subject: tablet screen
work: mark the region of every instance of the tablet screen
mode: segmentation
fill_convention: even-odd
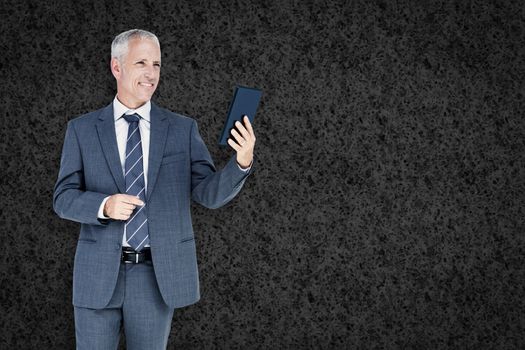
[[[230,105],[226,121],[222,132],[219,139],[219,146],[228,146],[227,141],[231,134],[230,133],[233,128],[236,121],[242,121],[242,116],[247,115],[252,125],[255,115],[263,91],[259,89],[246,87],[237,85],[235,88],[234,95]]]

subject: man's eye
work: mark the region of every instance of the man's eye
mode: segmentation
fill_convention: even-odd
[[[137,64],[141,64],[141,65],[145,63],[141,61],[139,62],[137,62]]]
[[[162,65],[158,64],[155,64],[155,66],[160,67]]]

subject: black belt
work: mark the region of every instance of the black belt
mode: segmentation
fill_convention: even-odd
[[[151,251],[149,247],[145,247],[141,252],[136,252],[133,248],[129,247],[122,247],[122,249],[121,262],[126,263],[131,263],[135,264],[144,262],[151,261]]]

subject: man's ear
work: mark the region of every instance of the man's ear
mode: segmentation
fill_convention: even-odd
[[[110,65],[111,71],[115,78],[118,79],[120,78],[122,69],[121,65],[117,58],[113,57],[112,59],[111,57]]]

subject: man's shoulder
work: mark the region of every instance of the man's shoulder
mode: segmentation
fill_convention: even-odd
[[[96,110],[83,114],[77,116],[71,119],[69,122],[78,126],[82,126],[91,125],[98,122],[100,119],[109,118],[113,118],[113,114],[112,103]],[[170,110],[152,103],[151,113],[158,113],[167,118],[170,123],[181,124],[187,126],[191,126],[195,121],[195,119],[183,114],[176,112]]]
[[[93,111],[91,111],[74,117],[68,122],[75,125],[76,126],[82,126],[88,124],[92,124],[98,121],[100,116],[105,113],[111,114],[111,118],[112,116],[112,105],[108,105]]]
[[[167,117],[170,122],[173,122],[187,124],[191,124],[195,121],[194,119],[190,117],[180,113],[174,112],[166,108],[158,106],[159,105],[152,105],[152,113],[155,109],[163,115]]]

